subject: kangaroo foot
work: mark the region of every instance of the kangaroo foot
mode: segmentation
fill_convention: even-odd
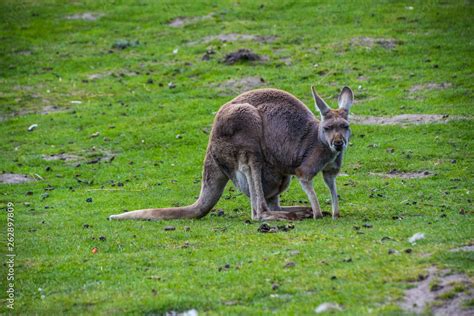
[[[313,212],[311,208],[312,207],[296,206],[281,206],[278,210],[274,210],[274,211],[281,212],[286,212],[293,213],[300,219],[312,218],[313,216]]]
[[[313,215],[311,210],[309,211],[303,210],[291,211],[287,211],[281,210],[283,211],[278,211],[262,212],[260,215],[259,220],[302,220],[308,218],[312,218]]]

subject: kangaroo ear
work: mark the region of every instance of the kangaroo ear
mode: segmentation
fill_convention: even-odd
[[[343,88],[338,98],[338,102],[339,108],[347,110],[349,113],[349,111],[354,99],[352,90],[348,87],[347,86]]]
[[[330,110],[329,106],[327,105],[323,99],[319,97],[314,88],[314,86],[311,86],[312,94],[315,101],[316,107],[321,114],[322,117],[324,117]]]

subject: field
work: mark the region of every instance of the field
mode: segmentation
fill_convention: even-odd
[[[473,107],[474,71],[473,2],[463,1],[240,1],[3,1],[0,5],[0,171],[0,204],[5,211],[0,214],[2,314],[116,314],[159,315],[173,312],[204,315],[311,315],[323,303],[333,303],[331,313],[350,315],[396,315],[420,312],[465,315],[473,313],[474,244],[473,197],[474,152]],[[250,221],[250,202],[229,183],[215,210],[201,220],[145,221],[108,221],[107,216],[127,210],[186,205],[194,202],[199,192],[203,160],[214,115],[219,107],[246,89],[272,87],[288,91],[302,100],[318,116],[309,90],[312,84],[332,107],[342,86],[352,87],[356,101],[352,109],[352,137],[338,182],[342,218],[268,223],[289,228],[271,234],[257,231],[262,223]],[[296,180],[282,197],[284,205],[310,205]],[[330,211],[330,194],[319,174],[314,182],[323,210]],[[227,54],[246,48],[261,58],[225,63]],[[7,219],[14,217],[14,247],[8,248]],[[424,301],[414,308],[408,290],[419,290]],[[9,309],[7,297],[14,288],[14,310]],[[412,243],[407,240],[418,232],[425,238]],[[7,255],[15,254],[13,270],[9,269]]]

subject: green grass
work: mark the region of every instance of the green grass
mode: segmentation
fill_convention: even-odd
[[[201,314],[311,314],[321,302],[341,303],[347,315],[402,313],[397,304],[412,281],[431,264],[474,276],[473,253],[447,251],[471,242],[473,237],[473,92],[473,4],[465,1],[284,1],[180,1],[120,1],[114,2],[2,1],[0,12],[0,115],[5,118],[0,125],[1,144],[0,171],[42,176],[43,180],[31,183],[1,186],[1,204],[15,203],[16,289],[15,314],[150,314],[195,309]],[[225,80],[260,75],[268,86],[284,89],[297,96],[313,109],[309,86],[313,84],[332,106],[342,85],[353,87],[357,101],[353,113],[378,116],[411,113],[462,115],[466,120],[418,126],[352,126],[353,134],[342,172],[349,174],[338,179],[342,219],[295,222],[295,230],[273,234],[257,233],[258,223],[245,224],[250,217],[249,200],[229,185],[216,208],[224,210],[224,217],[209,215],[200,220],[181,220],[166,222],[108,222],[107,216],[124,210],[191,204],[199,192],[202,161],[209,136],[202,131],[211,125],[215,111],[233,96],[223,96],[217,85]],[[231,33],[277,36],[271,44],[248,41],[187,44],[205,36]],[[227,53],[245,47],[270,58],[266,63],[228,65],[219,62]],[[375,45],[371,48],[350,45],[354,37],[395,39],[399,44],[392,50]],[[435,175],[421,179],[388,179],[370,174],[392,171],[430,171]],[[177,16],[204,16],[212,12],[213,17],[179,28],[171,28],[166,23]],[[289,205],[307,203],[304,192],[294,182],[282,200]],[[81,156],[80,165],[62,161],[45,161],[42,156],[64,152]],[[329,210],[329,193],[319,175],[314,184],[324,210]],[[412,86],[427,83],[451,83],[450,88],[409,93]],[[98,21],[67,20],[65,16],[86,12],[105,13]],[[138,40],[140,45],[122,50],[111,49],[116,40]],[[45,105],[56,105],[65,111],[44,115],[24,112],[40,111]],[[2,253],[6,253],[6,214],[1,213]],[[85,163],[98,155],[115,155],[113,162]],[[427,236],[412,247],[406,240],[417,231]],[[200,60],[207,48],[217,51],[210,61]],[[115,73],[96,80],[88,80],[88,75]],[[6,269],[1,270],[2,293],[6,286]],[[176,227],[176,231],[163,231],[168,224]],[[281,57],[290,57],[291,65],[285,65]],[[26,131],[31,124],[39,124],[33,132]],[[176,89],[168,89],[168,82],[176,83]],[[387,254],[389,249],[399,250],[400,254]],[[295,267],[285,268],[287,262],[295,262]],[[8,312],[3,299],[1,312]]]

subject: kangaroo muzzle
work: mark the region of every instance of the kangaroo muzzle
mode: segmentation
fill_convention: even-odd
[[[343,138],[335,138],[332,144],[336,151],[342,151],[344,149],[345,145],[345,140],[344,142]]]

